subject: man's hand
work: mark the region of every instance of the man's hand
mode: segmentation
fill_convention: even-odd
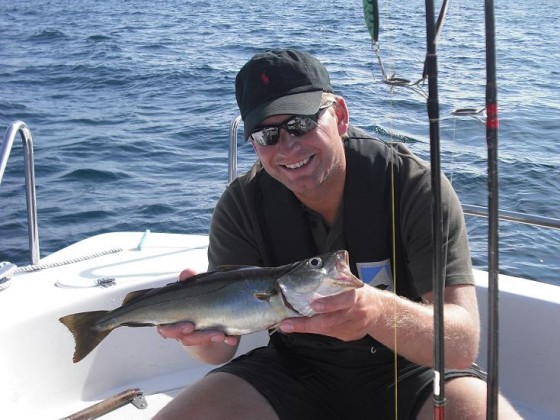
[[[179,322],[177,323],[156,326],[158,334],[165,339],[171,338],[176,340],[185,346],[190,348],[189,353],[198,359],[205,362],[213,364],[219,364],[230,359],[233,355],[239,343],[239,336],[229,336],[220,331],[196,331],[194,325],[189,322]],[[188,281],[189,278],[197,274],[197,272],[189,268],[182,271],[179,276],[179,281]]]
[[[192,346],[209,345],[215,343],[224,343],[235,347],[239,342],[239,336],[229,336],[219,331],[196,331],[193,323],[183,322],[173,324],[161,325],[157,327],[158,332],[160,336],[166,339],[169,338],[175,339],[185,346]]]
[[[280,330],[287,333],[295,332],[320,334],[338,338],[344,341],[357,340],[369,334],[376,317],[376,303],[378,299],[376,295],[379,291],[367,285],[365,287],[348,291],[332,296],[320,298],[311,303],[311,307],[318,314],[311,317],[291,318],[284,320],[280,323]]]
[[[281,322],[280,330],[286,333],[312,333],[326,335],[347,341],[360,339],[367,334],[394,351],[398,337],[398,353],[409,360],[425,366],[433,366],[433,343],[434,331],[432,293],[423,294],[423,302],[415,302],[386,291],[366,285],[364,287],[314,301],[311,306],[318,314],[308,318],[290,318]],[[454,285],[445,287],[445,332],[446,336],[445,359],[447,368],[462,369],[469,367],[475,361],[478,351],[480,330],[475,289],[473,285]]]

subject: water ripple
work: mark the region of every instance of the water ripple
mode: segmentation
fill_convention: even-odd
[[[5,127],[14,120],[25,120],[34,136],[40,230],[44,255],[93,234],[117,230],[144,230],[206,233],[215,203],[226,184],[228,135],[231,120],[237,115],[233,84],[239,67],[253,54],[269,48],[286,47],[303,48],[319,57],[329,69],[335,90],[347,98],[352,123],[388,141],[402,141],[423,158],[428,160],[430,139],[425,99],[407,89],[391,88],[385,84],[364,23],[361,2],[342,0],[336,6],[323,2],[271,0],[265,4],[246,0],[214,1],[97,1],[30,0],[6,3],[0,30],[0,124]],[[557,40],[556,0],[535,0],[528,15],[524,3],[506,0],[496,5],[498,48],[500,207],[560,218],[560,118],[560,87],[557,82],[560,47]],[[455,119],[450,112],[459,107],[484,107],[485,86],[484,21],[479,2],[452,2],[438,48],[440,125],[443,167],[464,203],[486,205],[487,150],[484,125],[472,118]],[[386,71],[412,80],[421,77],[425,51],[425,18],[410,2],[382,4],[380,50]],[[560,284],[559,234],[504,223],[501,244],[503,270]],[[27,260],[27,246],[22,149],[19,140],[14,146],[0,191],[0,259]],[[486,265],[487,220],[466,217],[475,264]],[[250,145],[239,141],[239,171],[249,168],[255,158]],[[535,244],[528,253],[526,243]]]

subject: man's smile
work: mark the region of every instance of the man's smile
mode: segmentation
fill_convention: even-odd
[[[309,163],[310,160],[312,159],[313,155],[308,157],[298,162],[291,164],[290,164],[281,165],[288,169],[298,169],[304,166]]]

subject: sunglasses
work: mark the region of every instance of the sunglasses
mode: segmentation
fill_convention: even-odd
[[[276,126],[270,126],[258,129],[252,132],[249,137],[256,143],[262,146],[270,146],[278,143],[281,129],[285,129],[290,134],[298,137],[303,136],[318,126],[318,119],[323,111],[333,105],[334,101],[321,106],[316,114],[308,116],[297,115],[285,122]]]

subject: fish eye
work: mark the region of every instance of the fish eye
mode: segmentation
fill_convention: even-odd
[[[323,264],[321,258],[317,257],[316,257],[309,259],[309,264],[310,264],[312,268],[321,268]]]

